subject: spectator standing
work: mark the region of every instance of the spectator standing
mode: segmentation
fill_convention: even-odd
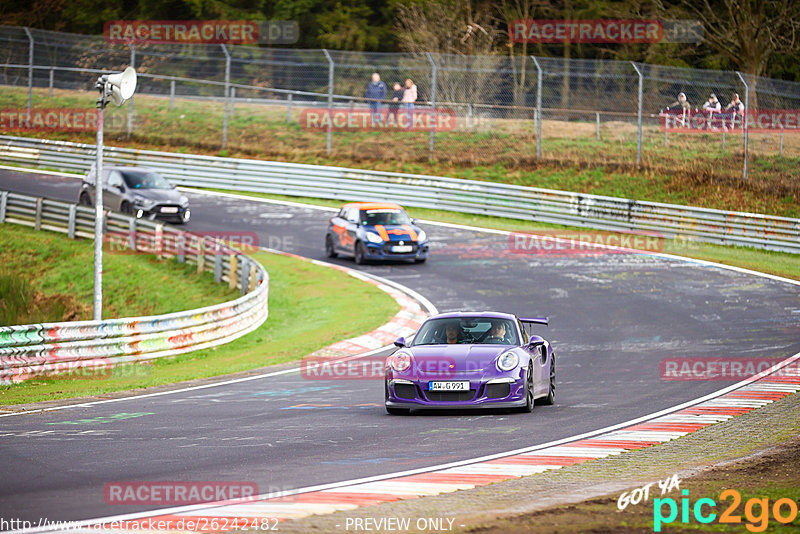
[[[397,115],[400,103],[403,99],[404,94],[404,90],[400,82],[394,82],[393,87],[393,92],[391,98],[391,102],[389,105],[389,113],[394,116],[395,124],[397,123]]]
[[[372,117],[373,124],[377,122],[382,122],[382,118],[381,114],[382,108],[382,101],[386,99],[387,91],[387,86],[380,78],[379,73],[373,73],[371,81],[368,84],[365,94],[365,98],[369,101],[369,105]]]
[[[708,100],[703,104],[703,109],[707,117],[706,128],[707,130],[712,123],[714,113],[719,113],[721,110],[721,105],[714,93],[711,93]]]
[[[403,106],[406,110],[409,123],[409,128],[413,126],[413,116],[414,104],[418,97],[417,87],[410,78],[405,80],[405,87],[402,99]]]
[[[744,109],[745,107],[738,94],[734,93],[733,97],[730,103],[726,106],[725,111],[730,113],[730,128],[734,130],[735,126],[736,116],[738,115],[741,117],[740,122],[743,128],[744,114]]]

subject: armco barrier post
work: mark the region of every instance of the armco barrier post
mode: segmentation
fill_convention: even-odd
[[[29,120],[31,116],[32,102],[33,73],[34,57],[34,39],[28,27],[23,27],[24,30],[28,38],[29,42],[28,72],[28,88],[27,111]]]
[[[5,223],[7,205],[8,199],[8,192],[3,190],[0,194],[0,224]]]
[[[223,267],[223,256],[219,253],[215,254],[214,267],[214,278],[215,282],[219,283],[222,281]],[[220,250],[218,245],[216,250]]]
[[[537,77],[537,98],[536,127],[537,131],[536,136],[536,154],[537,160],[541,160],[541,137],[542,115],[542,78],[543,72],[541,67],[535,56],[531,56],[537,69],[538,74]]]
[[[52,67],[49,71],[49,74],[48,97],[52,98],[53,94],[54,76],[54,70]]]
[[[76,214],[77,209],[77,205],[73,204],[70,204],[68,214],[68,221],[67,234],[70,239],[75,239]]]
[[[230,77],[231,57],[224,43],[220,45],[226,57],[225,75],[224,96],[223,126],[222,141],[222,149],[225,149],[227,145],[228,123],[228,108],[230,89]]]
[[[238,272],[237,267],[237,256],[234,254],[230,255],[229,270],[229,289],[235,289],[237,281]]]
[[[43,199],[38,197],[36,201],[35,214],[35,222],[34,229],[38,232],[41,228],[42,213],[43,203]]]
[[[635,63],[631,61],[631,63],[637,74],[639,79],[638,82],[638,96],[637,119],[638,128],[637,139],[637,156],[636,163],[637,167],[641,167],[642,151],[642,114],[643,82],[643,77],[642,73]]]
[[[321,49],[329,62],[328,93],[328,117],[329,117],[327,129],[326,148],[326,154],[330,156],[332,148],[332,110],[334,83],[334,71],[335,65],[327,49]]]
[[[249,273],[250,275],[249,263],[246,257],[242,255],[241,260],[241,272],[240,287],[240,291],[241,295],[245,295],[247,293],[247,289],[249,285]]]

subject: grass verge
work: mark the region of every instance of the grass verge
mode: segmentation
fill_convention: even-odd
[[[391,297],[374,286],[358,280],[340,271],[315,265],[298,259],[259,252],[251,256],[265,266],[270,275],[269,319],[258,329],[232,343],[175,357],[160,359],[145,363],[115,367],[109,375],[36,378],[20,384],[0,387],[0,405],[18,404],[73,397],[99,395],[239,372],[295,360],[337,341],[358,335],[376,328],[388,321],[400,308]],[[189,285],[180,277],[187,275],[174,265],[158,265],[159,269],[165,271],[164,288]],[[107,271],[105,281],[110,285],[115,278],[122,289],[132,292],[141,291],[142,285],[129,286],[132,279],[123,271],[124,277]],[[92,249],[89,241],[69,242],[65,237],[42,233],[56,241],[62,240],[73,246]],[[31,257],[39,269],[48,259]],[[123,257],[134,263],[150,261],[139,257]],[[183,292],[164,291],[177,299]],[[8,235],[5,227],[0,236]]]
[[[221,151],[223,115],[222,101],[196,101],[177,98],[171,110],[168,99],[139,93],[135,100],[133,134],[127,137],[127,108],[106,109],[106,136],[109,144],[134,148],[199,153],[456,177],[557,189],[662,202],[796,217],[800,216],[800,188],[796,170],[800,162],[800,135],[786,134],[781,157],[777,134],[751,134],[750,139],[749,180],[742,180],[742,134],[728,133],[726,146],[719,132],[671,133],[665,146],[663,131],[654,122],[644,125],[641,167],[636,167],[637,126],[618,120],[601,125],[601,138],[596,140],[593,115],[590,122],[559,119],[543,120],[542,160],[536,160],[536,142],[531,119],[484,117],[470,130],[460,117],[455,131],[436,132],[434,159],[430,159],[428,132],[404,132],[337,131],[333,134],[331,153],[326,153],[326,132],[301,127],[300,121],[301,105],[296,105],[288,123],[286,107],[238,102],[228,124],[228,147]],[[89,92],[56,90],[51,98],[45,89],[34,89],[34,108],[88,108],[95,98]],[[27,90],[8,86],[0,95],[0,108],[24,108],[27,104]],[[47,132],[46,138],[94,144],[94,132]],[[42,137],[42,132],[6,133]]]
[[[738,267],[800,280],[800,255],[788,253],[760,250],[749,247],[726,246],[672,239],[661,240],[662,248],[653,252],[661,252]],[[564,226],[480,215],[474,215],[448,211],[409,207],[407,211],[412,217],[446,223],[466,225],[517,232],[532,232],[545,229],[569,229]],[[224,190],[211,190],[220,192],[250,196],[275,200],[299,202],[328,207],[338,208],[342,205],[342,201],[287,196]],[[601,232],[581,228],[581,234]],[[609,232],[602,232],[604,236]]]
[[[23,296],[15,298],[14,302],[25,303],[25,297],[30,297],[30,307],[12,306],[12,301],[6,299],[11,293],[0,294],[0,309],[6,304],[9,311],[12,307],[17,311],[9,316],[0,311],[0,325],[92,319],[93,294],[93,246],[91,241],[68,239],[65,235],[42,231],[12,224],[5,224],[0,227],[0,262],[4,279],[18,288],[22,286]],[[211,273],[197,274],[195,267],[159,260],[153,256],[106,253],[103,258],[103,318],[130,317],[170,313],[217,304],[237,297],[237,293],[223,284],[215,284]],[[181,291],[172,291],[176,287],[180,287]]]

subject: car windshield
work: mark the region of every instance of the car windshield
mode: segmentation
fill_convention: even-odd
[[[362,223],[368,225],[393,225],[410,224],[411,222],[405,211],[398,209],[376,209],[372,210],[362,210],[360,215]]]
[[[122,173],[127,186],[133,189],[172,189],[171,184],[158,173],[145,171],[125,171]]]
[[[444,318],[427,320],[422,326],[410,346],[445,344],[494,344],[519,345],[519,339],[513,320],[487,317],[462,317],[460,318]]]

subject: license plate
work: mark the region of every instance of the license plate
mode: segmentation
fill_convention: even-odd
[[[429,391],[469,391],[470,387],[470,381],[430,381],[429,384]]]
[[[176,207],[165,206],[161,208],[161,213],[176,213],[178,212],[178,208]]]
[[[396,245],[391,248],[392,252],[400,253],[404,253],[411,252],[414,248],[410,245]]]

